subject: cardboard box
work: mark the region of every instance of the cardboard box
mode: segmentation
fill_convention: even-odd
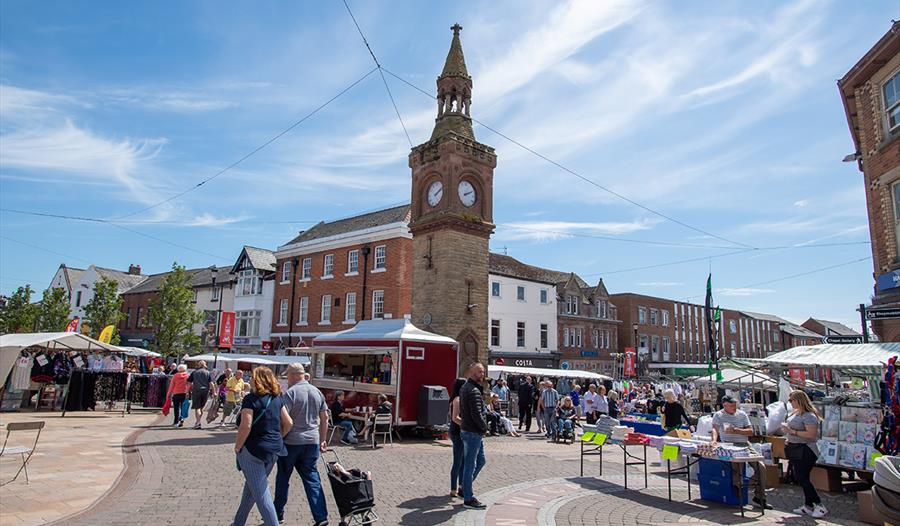
[[[874,508],[873,497],[873,491],[870,489],[865,491],[858,491],[857,494],[858,505],[859,511],[858,520],[865,523],[879,525],[887,524],[887,518]]]
[[[785,453],[786,438],[782,437],[768,436],[765,441],[772,444],[772,452],[773,458],[786,458]]]
[[[683,439],[692,439],[691,431],[684,429],[674,429],[665,434],[665,436],[675,437]]]
[[[842,491],[841,473],[841,469],[817,466],[813,468],[810,476],[811,482],[816,489],[827,492],[838,492]]]
[[[780,463],[773,465],[766,465],[765,478],[765,485],[767,489],[776,488],[780,487],[780,481],[782,474],[782,467]]]

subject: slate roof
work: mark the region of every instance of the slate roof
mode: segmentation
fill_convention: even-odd
[[[766,314],[758,313],[747,311],[738,311],[744,315],[758,320],[765,321],[774,322],[779,324],[794,325],[789,321],[775,315]]]
[[[249,258],[251,264],[255,269],[265,271],[276,271],[276,258],[273,251],[265,249],[249,246],[244,246],[244,250]]]
[[[534,266],[523,263],[509,256],[493,253],[489,253],[489,272],[494,274],[544,283],[552,284],[567,283],[572,273],[557,271]],[[575,275],[579,288],[588,288],[589,286],[579,277]]]
[[[143,283],[127,291],[127,294],[155,292],[161,288],[167,276],[171,274],[172,271],[149,276]],[[186,269],[186,273],[191,277],[191,286],[195,288],[200,287],[208,287],[212,285],[212,278],[210,270],[208,267],[193,269]],[[218,271],[217,276],[217,284],[229,283],[235,279],[234,274],[232,274],[229,267],[217,267]]]
[[[861,336],[858,332],[847,326],[841,323],[837,322],[819,319],[812,318],[810,319],[822,325],[837,335],[848,336]]]
[[[70,288],[75,286],[80,280],[85,270],[66,266],[67,265],[62,265],[68,284]]]
[[[285,245],[290,245],[327,237],[399,222],[410,221],[410,204],[405,204],[395,207],[376,211],[330,222],[321,222],[301,233]]]
[[[790,323],[785,323],[781,325],[781,329],[785,332],[794,336],[805,337],[817,338],[821,339],[823,336],[816,333],[798,325]]]
[[[94,268],[98,275],[115,281],[118,283],[118,291],[120,294],[127,291],[143,282],[147,279],[147,276],[142,274],[137,275],[112,269],[94,266]]]

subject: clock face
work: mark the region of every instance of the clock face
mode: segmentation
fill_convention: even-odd
[[[429,206],[433,207],[440,203],[442,199],[443,191],[443,184],[439,181],[434,181],[429,187],[427,193],[427,202]]]
[[[458,187],[458,192],[459,198],[463,205],[470,207],[475,203],[477,198],[475,189],[471,183],[467,181],[461,181]]]

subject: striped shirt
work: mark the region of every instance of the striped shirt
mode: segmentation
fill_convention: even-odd
[[[541,392],[540,399],[543,404],[544,410],[555,410],[555,409],[560,398],[560,394],[556,390],[552,388],[547,388]]]
[[[737,409],[734,414],[729,414],[724,409],[715,413],[713,417],[712,424],[716,430],[720,441],[728,442],[736,444],[748,444],[748,436],[737,434],[726,434],[724,430],[727,424],[735,428],[748,428],[752,426],[746,412]]]

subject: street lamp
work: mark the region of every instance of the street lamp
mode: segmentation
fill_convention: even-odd
[[[640,345],[638,331],[638,324],[634,322],[633,326],[634,336],[634,346],[636,354],[635,359],[636,357],[638,371],[643,372],[643,356],[640,350]],[[624,369],[624,362],[623,367]]]
[[[217,362],[220,340],[220,326],[219,328],[221,313],[221,294],[217,292],[216,284],[217,280],[217,274],[218,270],[215,266],[211,266],[210,269],[212,284],[212,289],[213,301],[217,302],[217,309],[215,329],[216,331],[215,337],[214,358],[214,371],[217,367]]]

